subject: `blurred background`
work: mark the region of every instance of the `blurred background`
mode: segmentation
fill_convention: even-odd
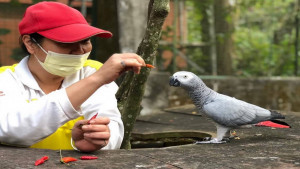
[[[148,102],[149,108],[154,110],[156,101],[159,108],[186,104],[191,102],[185,94],[179,92],[179,88],[173,91],[167,86],[168,76],[177,71],[186,70],[202,76],[209,86],[218,91],[267,108],[300,111],[299,103],[300,99],[300,88],[298,76],[300,72],[299,65],[300,46],[299,42],[300,10],[300,0],[170,0],[170,12],[164,24],[158,52],[154,64],[157,68],[153,72],[149,79],[150,87],[146,90],[144,102]],[[137,48],[143,37],[147,24],[147,14],[149,0],[57,0],[81,11],[91,25],[111,31],[114,35],[112,39],[104,39],[98,38],[92,39],[94,48],[90,58],[103,62],[114,53],[125,52],[136,52]],[[25,56],[19,46],[19,39],[18,24],[22,17],[26,8],[40,0],[0,0],[0,66],[10,65],[16,63]],[[161,78],[162,85],[157,82]],[[156,95],[162,94],[161,99]],[[159,85],[159,89],[152,87]]]

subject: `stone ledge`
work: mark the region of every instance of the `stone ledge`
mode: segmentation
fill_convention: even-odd
[[[103,150],[88,154],[75,151],[62,151],[62,156],[71,156],[77,158],[83,155],[95,155],[99,157],[97,160],[85,161],[81,160],[71,163],[68,165],[60,163],[60,158],[59,151],[23,148],[19,148],[4,146],[0,146],[0,168],[10,169],[11,168],[68,168],[102,168],[117,169],[124,168],[128,169],[135,168],[182,168],[186,169],[208,168],[208,169],[223,168],[251,169],[256,168],[274,168],[276,169],[287,168],[291,169],[296,168],[300,168],[300,113],[293,112],[289,112],[286,116],[285,122],[289,123],[293,128],[289,129],[274,129],[262,127],[258,127],[250,129],[240,129],[236,130],[240,139],[224,144],[218,144],[196,145],[192,144],[162,148],[133,149],[131,150]],[[140,117],[135,126],[134,132],[141,133],[160,131],[172,131],[176,130],[187,131],[197,130],[211,132],[215,133],[215,128],[211,121],[201,116],[197,116],[187,113],[175,113],[169,110],[169,112],[163,112],[153,115]],[[45,155],[50,156],[49,160],[40,166],[34,166],[35,160],[40,158]],[[185,110],[192,110],[192,107],[188,108]]]

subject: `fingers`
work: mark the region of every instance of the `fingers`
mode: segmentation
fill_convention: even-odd
[[[127,60],[123,60],[120,62],[123,67],[124,67],[125,71],[131,70],[135,72],[133,73],[138,73],[136,74],[140,73],[141,67],[142,65],[143,67],[143,64],[139,62],[135,59],[125,59]]]
[[[119,54],[123,60],[126,59],[130,59],[135,60],[139,63],[143,65],[145,65],[145,62],[142,57],[134,53],[125,53],[123,54]]]
[[[109,130],[108,125],[101,125],[98,124],[94,125],[84,125],[82,126],[82,130],[85,132],[90,132],[88,133],[93,132],[109,132]]]
[[[132,70],[136,73],[139,73],[141,68],[141,66],[145,66],[146,65],[144,60],[138,55],[134,53],[125,53],[123,54],[118,54],[112,55],[119,61],[117,61],[123,69],[123,70],[127,71],[128,70]]]
[[[102,117],[104,118],[97,118],[91,121],[90,120],[90,125],[83,125],[82,127],[84,139],[94,144],[99,145],[102,147],[106,146],[110,137],[110,131],[108,125],[110,121],[108,118]]]
[[[84,134],[84,138],[87,139],[103,140],[108,140],[110,137],[110,133],[108,132],[87,132],[85,133]]]
[[[110,57],[102,66],[97,72],[94,76],[99,83],[100,85],[105,84],[107,84],[115,80],[123,73],[127,71],[131,70],[135,73],[140,73],[141,67],[146,66],[145,61],[138,55],[134,53],[123,53],[121,54],[115,54]]]
[[[143,66],[143,64],[139,62],[137,61],[139,60],[128,58],[125,59],[120,61],[120,63],[124,68],[129,67],[139,67]]]
[[[106,117],[99,117],[101,118],[96,118],[90,121],[90,124],[101,124],[106,125],[110,123],[110,119]]]
[[[110,136],[110,131],[107,125],[86,125],[82,127],[82,129],[84,132],[84,139],[92,143],[93,144],[98,145],[102,147],[106,146],[108,143]]]
[[[87,141],[92,143],[96,145],[98,145],[102,147],[104,147],[108,144],[109,140],[101,139],[94,139],[86,138]]]

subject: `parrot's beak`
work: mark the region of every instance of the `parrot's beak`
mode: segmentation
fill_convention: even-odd
[[[175,86],[176,87],[180,86],[180,83],[175,77],[171,76],[170,78],[169,85],[171,86]]]

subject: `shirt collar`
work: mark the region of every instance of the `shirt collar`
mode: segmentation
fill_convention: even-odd
[[[24,85],[28,86],[28,87],[33,89],[42,91],[37,82],[30,71],[28,65],[29,56],[25,56],[27,57],[23,58],[15,68],[15,72],[17,76],[21,81]]]

